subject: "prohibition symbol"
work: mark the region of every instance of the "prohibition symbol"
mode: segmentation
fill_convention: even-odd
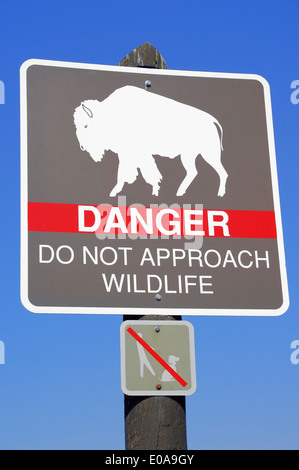
[[[150,347],[130,326],[127,330],[128,333],[132,335],[134,339],[149,352],[166,370],[184,387],[188,384],[187,383],[167,362]]]

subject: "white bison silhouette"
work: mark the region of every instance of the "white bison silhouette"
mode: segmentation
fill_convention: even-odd
[[[88,152],[95,162],[101,161],[105,152],[110,150],[118,154],[119,162],[116,186],[112,190],[109,196],[114,197],[122,190],[125,183],[132,183],[137,179],[139,169],[144,180],[152,186],[152,194],[158,196],[162,176],[156,164],[153,156],[157,155],[172,159],[180,155],[182,163],[186,171],[186,175],[176,192],[177,196],[183,196],[197,174],[196,163],[197,156],[201,155],[204,160],[211,165],[218,174],[220,179],[218,196],[224,196],[227,177],[227,173],[221,162],[222,138],[223,133],[221,125],[213,116],[196,108],[133,86],[125,86],[114,91],[111,95],[101,102],[97,100],[86,100],[77,107],[74,113],[74,121],[77,136],[81,149]]]

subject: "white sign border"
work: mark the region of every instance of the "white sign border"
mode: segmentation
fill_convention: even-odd
[[[23,63],[20,69],[20,113],[21,123],[20,127],[21,135],[21,199],[20,203],[21,207],[21,287],[20,291],[21,301],[25,308],[34,313],[73,314],[120,314],[143,315],[157,314],[166,315],[228,316],[279,316],[286,312],[289,306],[289,297],[284,247],[277,170],[271,99],[269,83],[260,75],[251,74],[185,71],[164,69],[146,69],[146,75],[169,75],[174,76],[216,78],[257,80],[262,84],[264,91],[271,173],[275,215],[283,302],[279,309],[210,309],[140,308],[75,307],[37,306],[30,302],[28,294],[28,195],[27,112],[27,72],[30,67],[36,65],[43,66],[106,71],[121,73],[145,74],[145,68],[112,66],[37,59],[30,59]]]
[[[120,331],[120,340],[121,362],[121,388],[124,394],[131,396],[188,396],[195,393],[197,387],[196,376],[195,348],[194,333],[194,327],[190,322],[186,321],[146,320],[127,320],[121,324]],[[126,345],[125,336],[126,330],[128,326],[141,326],[139,325],[162,326],[167,326],[176,327],[185,326],[188,328],[189,336],[189,345],[190,367],[191,387],[187,390],[182,389],[166,391],[162,389],[161,391],[157,390],[129,390],[126,385],[126,352],[125,343]]]

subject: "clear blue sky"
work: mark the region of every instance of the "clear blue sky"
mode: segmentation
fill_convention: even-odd
[[[188,445],[190,449],[299,449],[299,443],[299,366],[291,364],[291,341],[299,340],[298,247],[298,196],[299,106],[291,103],[291,82],[299,80],[298,57],[298,27],[299,5],[297,0],[234,0],[209,2],[200,0],[126,1],[56,1],[17,0],[0,5],[0,79],[5,83],[5,104],[0,106],[0,153],[2,164],[0,191],[2,203],[1,242],[1,291],[0,340],[5,343],[6,365],[0,365],[0,449],[124,449],[123,396],[120,386],[119,331],[123,316],[91,316],[37,315],[29,312],[21,305],[19,291],[20,190],[19,100],[19,68],[24,61],[30,58],[115,65],[129,52],[144,42],[150,42],[161,52],[169,69],[260,74],[267,79],[271,87],[278,172],[291,305],[287,313],[279,318],[251,318],[183,317],[194,325],[195,332],[198,391],[187,399]]]

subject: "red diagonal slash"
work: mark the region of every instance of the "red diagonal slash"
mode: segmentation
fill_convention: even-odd
[[[153,349],[130,327],[126,331],[137,341],[164,367],[184,388],[187,384],[188,383],[184,381],[184,379],[171,368],[168,363],[165,362]]]

